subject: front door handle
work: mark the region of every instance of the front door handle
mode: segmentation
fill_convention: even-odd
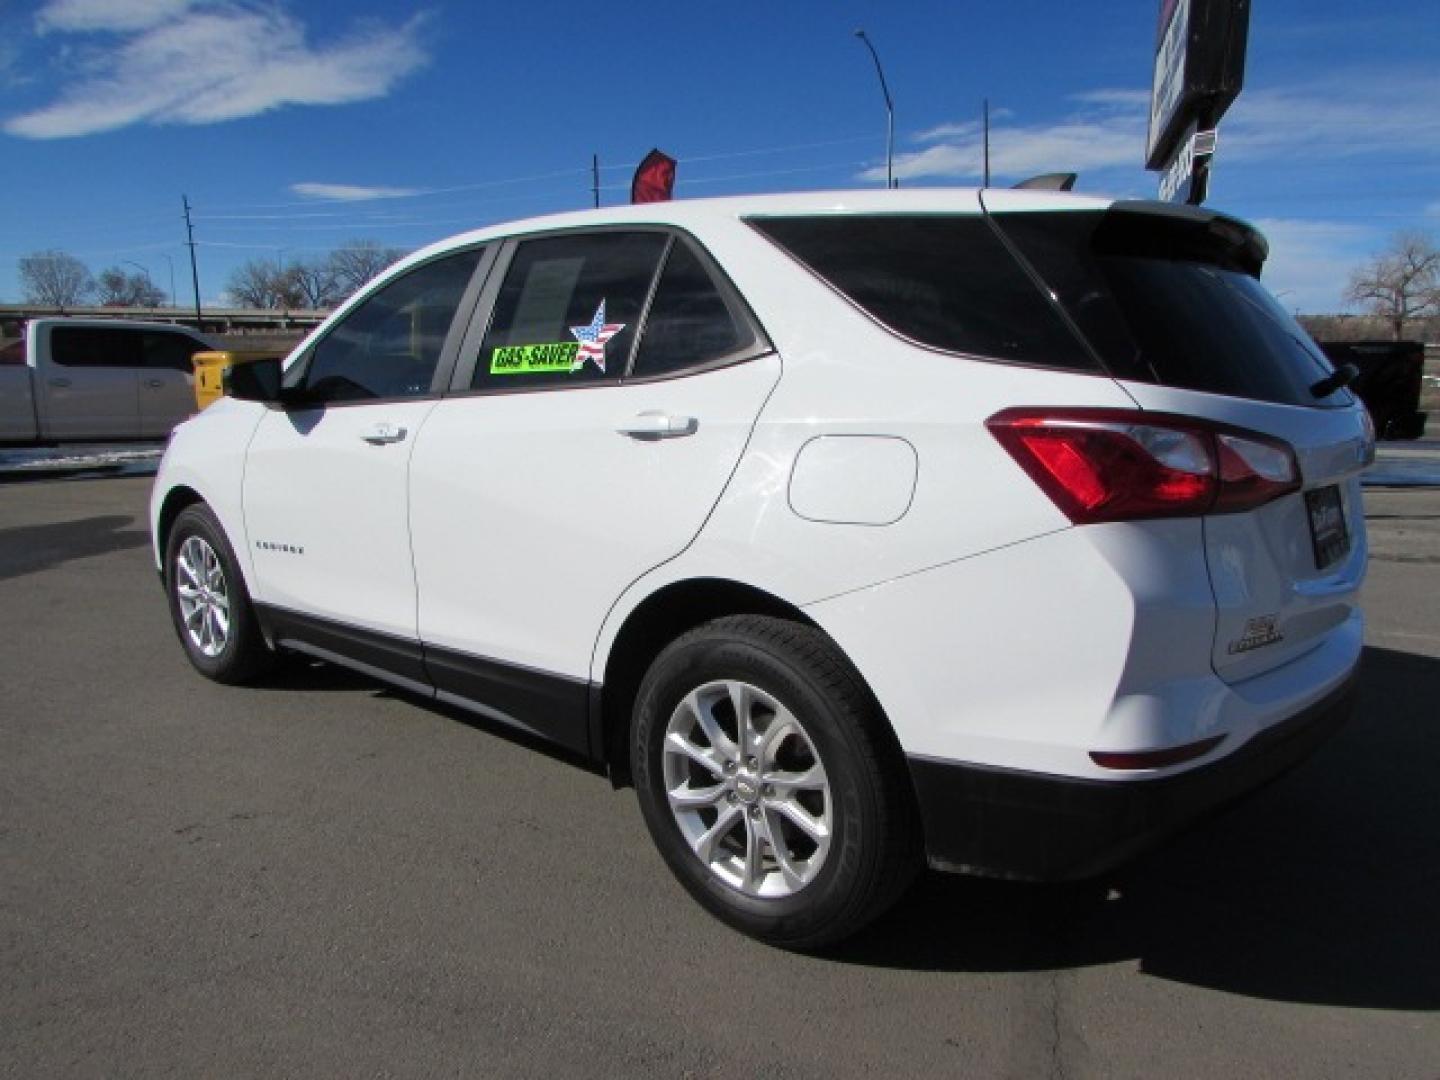
[[[372,425],[370,429],[362,434],[363,440],[373,445],[380,445],[396,443],[405,440],[407,433],[407,429],[396,424],[383,422]]]
[[[164,385],[163,381],[159,379],[147,379],[145,383],[146,386],[153,389],[158,389],[163,387]]]
[[[656,411],[647,411],[639,414],[623,422],[616,427],[616,432],[633,438],[650,440],[688,436],[694,434],[698,429],[698,419],[692,416],[678,416]]]
[[[71,386],[71,380],[68,378],[50,378],[49,383],[52,387],[61,388],[67,388]]]

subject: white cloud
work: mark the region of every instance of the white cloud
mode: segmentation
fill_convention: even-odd
[[[125,35],[114,47],[88,50],[81,69],[53,103],[7,120],[3,129],[13,135],[37,139],[65,138],[113,130],[138,123],[205,124],[251,116],[288,105],[335,105],[379,98],[428,59],[419,41],[422,16],[395,27],[366,22],[343,38],[320,46],[309,43],[303,23],[274,5],[250,6],[227,2],[194,3]],[[161,0],[125,0],[114,9],[135,20],[159,8]],[[72,20],[103,6],[100,0],[59,0],[52,7],[73,5]]]
[[[1139,168],[1145,135],[1146,113],[1143,103],[1137,108],[1114,106],[1132,104],[1127,93],[1118,102],[1104,93],[1106,98],[1079,101],[1080,106],[1060,121],[1038,124],[995,124],[997,113],[992,111],[990,158],[992,174],[1019,178],[1054,171],[1082,171],[1124,167]],[[939,126],[916,136],[916,142],[934,144],[918,151],[897,155],[894,172],[903,180],[934,178],[980,179],[983,175],[983,131],[980,122],[967,121]],[[864,171],[863,179],[880,181],[886,174],[882,165]]]
[[[1384,244],[1384,233],[1354,223],[1273,218],[1253,222],[1267,237],[1271,249],[1262,277],[1265,284],[1287,308],[1316,313],[1338,312],[1347,308],[1343,295],[1352,270]]]
[[[304,197],[328,201],[351,202],[410,197],[426,193],[423,189],[377,186],[366,186],[311,182],[303,182],[291,185],[291,191]]]
[[[179,15],[191,6],[192,0],[50,0],[36,14],[36,23],[41,32],[134,31],[149,28]]]
[[[1440,75],[1423,72],[1357,73],[1337,73],[1330,82],[1243,92],[1220,125],[1221,151],[1227,158],[1245,160],[1285,158],[1295,160],[1329,160],[1339,157],[1401,154],[1405,159],[1440,157],[1440,111],[1434,104],[1440,97]]]
[[[1440,76],[1427,71],[1335,71],[1327,82],[1245,90],[1219,126],[1219,155],[1225,163],[1252,161],[1325,162],[1362,156],[1410,162],[1440,160]],[[1139,88],[1098,88],[1072,95],[1056,119],[1027,123],[994,123],[1013,114],[992,111],[991,164],[994,175],[1016,177],[1051,171],[1092,172],[1124,168],[1139,176],[1147,133],[1149,92]],[[896,174],[903,179],[947,178],[973,180],[982,175],[982,131],[977,120],[938,125],[913,137],[924,148],[896,156]],[[860,174],[865,181],[884,179],[885,169],[878,165]]]

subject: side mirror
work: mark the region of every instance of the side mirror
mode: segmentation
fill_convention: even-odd
[[[224,393],[238,400],[252,401],[267,404],[279,404],[282,400],[281,361],[275,358],[266,358],[245,363],[235,364],[226,368],[223,375]]]

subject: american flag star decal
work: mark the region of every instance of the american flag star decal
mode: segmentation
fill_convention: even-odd
[[[570,327],[570,332],[580,343],[580,347],[570,370],[575,371],[581,370],[587,360],[593,360],[601,372],[606,371],[605,354],[605,343],[625,328],[625,324],[609,323],[605,322],[606,302],[602,299],[590,324]]]

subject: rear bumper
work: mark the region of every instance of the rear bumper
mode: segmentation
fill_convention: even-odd
[[[1065,777],[910,756],[908,762],[923,819],[928,860],[937,869],[1033,880],[1066,880],[1090,877],[1123,862],[1194,821],[1260,787],[1305,759],[1347,719],[1352,712],[1357,674],[1353,671],[1344,683],[1320,701],[1255,736],[1234,753],[1186,772],[1152,780],[1109,781]]]

